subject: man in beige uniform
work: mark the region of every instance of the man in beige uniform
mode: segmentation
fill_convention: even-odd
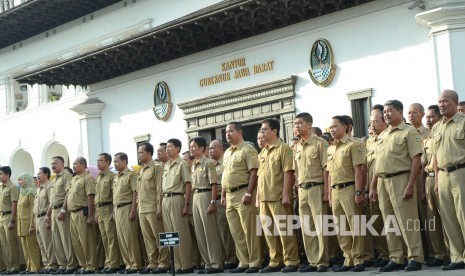
[[[446,237],[443,229],[443,225],[439,210],[439,199],[437,194],[434,190],[435,182],[435,174],[432,159],[432,154],[433,140],[431,135],[423,141],[423,168],[422,176],[427,204],[426,217],[427,221],[426,226],[427,227],[430,245],[430,257],[426,264],[431,267],[442,266],[449,256],[448,247],[446,244]],[[426,124],[428,129],[432,131],[435,124],[442,119],[442,116],[437,105],[431,105],[426,112]]]
[[[449,242],[451,261],[449,265],[443,266],[443,270],[464,269],[465,249],[465,184],[465,117],[461,114],[457,112],[458,96],[456,92],[451,90],[446,90],[441,93],[438,101],[438,105],[443,119],[437,123],[432,134],[433,144],[433,163],[435,167],[436,179],[436,190],[438,191],[440,207],[440,212],[445,231]]]
[[[139,172],[138,181],[138,198],[139,220],[148,258],[148,264],[146,268],[138,273],[140,274],[155,273],[166,273],[170,265],[168,247],[159,247],[159,234],[165,232],[162,217],[162,192],[163,170],[163,165],[158,162],[154,162],[152,159],[154,148],[149,142],[140,144],[138,151],[138,160],[142,165]]]
[[[113,189],[114,175],[109,168],[113,158],[107,153],[101,153],[97,158],[97,166],[100,171],[96,179],[96,196],[95,194],[96,219],[101,236],[105,254],[104,269],[99,272],[107,274],[115,273],[118,271],[120,264],[120,251],[117,238],[116,228],[116,224],[113,218]]]
[[[295,160],[294,164],[297,172],[298,198],[299,214],[301,222],[301,228],[304,246],[309,265],[304,265],[299,268],[299,272],[309,272],[316,271],[323,272],[327,270],[329,263],[328,238],[321,233],[318,235],[308,233],[308,231],[315,233],[318,226],[320,231],[323,224],[322,217],[329,214],[325,202],[328,198],[327,174],[325,170],[327,159],[327,150],[329,146],[325,140],[312,133],[312,129],[313,117],[308,113],[304,112],[296,115],[294,122],[294,130],[300,138],[295,146]]]
[[[389,252],[386,237],[381,234],[384,226],[384,222],[378,201],[369,201],[367,213],[368,215],[367,220],[375,216],[377,216],[372,225],[375,230],[379,235],[373,236],[367,232],[367,239],[371,236],[372,240],[365,240],[365,251],[369,250],[373,250],[373,244],[379,253],[378,259],[375,259],[374,267],[381,267],[387,265],[389,261]],[[382,132],[388,127],[383,118],[384,107],[381,105],[374,105],[371,111],[370,122],[370,126],[373,132],[373,135],[369,137],[366,143],[366,158],[367,176],[366,191],[369,191],[371,181],[373,177],[374,165],[375,167],[376,148],[378,144],[378,138],[381,132]],[[366,245],[371,246],[369,249]]]
[[[370,191],[370,197],[373,201],[378,199],[385,223],[389,225],[397,220],[398,226],[394,224],[394,229],[400,230],[402,237],[390,230],[387,234],[387,239],[390,256],[390,262],[385,266],[380,268],[380,272],[388,272],[405,268],[406,271],[415,271],[421,269],[424,258],[421,237],[418,232],[414,231],[414,223],[419,220],[417,199],[415,187],[415,182],[421,168],[420,156],[422,152],[422,140],[417,131],[403,121],[403,104],[397,100],[389,100],[384,105],[384,118],[389,127],[379,135],[376,153],[376,165]],[[408,265],[404,266],[402,238],[407,246]]]
[[[359,140],[349,137],[348,132],[349,121],[346,116],[334,116],[331,123],[330,128],[331,136],[335,139],[332,145],[328,149],[328,156],[327,169],[330,175],[330,181],[331,191],[330,193],[332,212],[340,231],[336,234],[345,258],[344,264],[335,271],[338,272],[344,272],[350,270],[356,272],[365,271],[364,260],[364,240],[359,231],[361,228],[357,222],[356,217],[362,215],[361,205],[364,201],[365,188],[364,179],[362,172],[362,166],[365,162],[365,152],[363,147]],[[341,235],[341,220],[346,220],[350,230],[352,231],[352,235]]]
[[[87,171],[87,163],[86,159],[82,157],[78,157],[73,164],[73,169],[76,175],[74,176],[68,189],[66,201],[68,209],[71,213],[71,218],[70,229],[73,248],[76,256],[81,267],[80,274],[93,274],[97,268],[98,262],[97,258],[96,235],[94,211],[95,211],[95,184],[94,180]]]
[[[116,227],[118,239],[118,243],[120,248],[123,261],[125,265],[126,269],[118,272],[120,274],[132,274],[137,272],[142,266],[142,261],[141,250],[138,237],[137,208],[137,188],[136,175],[127,169],[128,159],[127,154],[121,152],[114,155],[114,167],[119,172],[115,175],[113,185],[113,216],[116,223]]]
[[[55,274],[71,274],[75,271],[77,264],[76,258],[72,247],[70,229],[70,215],[67,211],[66,201],[65,203],[66,194],[70,184],[72,176],[68,171],[64,169],[64,159],[60,156],[52,157],[52,169],[56,176],[51,184],[50,197],[50,204],[46,216],[46,222],[51,222],[52,228],[52,238],[53,250],[58,261],[59,269]]]
[[[57,262],[52,245],[52,241],[51,224],[45,222],[45,216],[50,205],[49,199],[50,197],[50,185],[49,180],[51,172],[48,167],[39,168],[38,177],[39,186],[37,189],[37,193],[34,204],[34,210],[36,229],[36,233],[41,252],[44,268],[39,274],[48,274],[56,271],[58,267]]]
[[[182,145],[181,141],[177,139],[169,139],[167,142],[167,153],[171,160],[164,166],[163,183],[163,196],[162,209],[165,228],[166,232],[179,232],[180,245],[174,248],[174,256],[176,273],[181,274],[191,273],[194,271],[191,253],[191,240],[188,223],[188,212],[191,196],[191,180],[188,165],[179,155]]]
[[[218,189],[216,201],[216,208],[217,224],[223,246],[225,254],[224,269],[233,269],[237,267],[238,261],[236,255],[236,251],[234,243],[228,223],[226,216],[226,210],[225,206],[221,202],[221,195],[222,191],[221,180],[223,172],[223,164],[224,146],[223,141],[219,140],[213,140],[209,146],[209,153],[210,157],[214,160],[213,164],[215,165],[217,175],[218,185],[217,184]]]
[[[258,161],[258,155],[255,149],[246,145],[242,136],[242,124],[235,122],[231,122],[226,127],[226,139],[231,145],[224,154],[222,182],[223,187],[221,201],[226,207],[226,214],[233,238],[235,242],[237,256],[239,260],[238,268],[229,270],[231,273],[255,273],[259,271],[262,261],[261,243],[260,238],[256,236],[257,232],[257,208],[254,206],[256,194]]]
[[[296,237],[290,228],[277,226],[281,223],[275,220],[277,217],[281,219],[286,218],[292,214],[291,193],[294,178],[293,159],[293,153],[289,146],[282,141],[279,137],[280,127],[279,121],[275,119],[264,119],[260,131],[264,136],[266,144],[265,148],[261,151],[259,156],[258,183],[258,188],[260,203],[260,215],[263,226],[265,230],[265,238],[269,248],[270,256],[270,261],[268,266],[260,270],[260,273],[264,273],[281,271],[285,273],[297,271],[300,261],[298,254],[297,241]],[[286,266],[281,269],[283,262]]]
[[[191,170],[192,188],[194,194],[192,207],[195,232],[199,248],[200,255],[205,262],[205,267],[204,271],[200,270],[199,273],[212,274],[222,272],[223,268],[224,254],[221,240],[217,225],[216,212],[216,199],[218,194],[217,185],[217,178],[216,169],[213,160],[205,157],[205,151],[207,143],[204,137],[195,137],[190,140],[190,152],[194,159]]]
[[[19,271],[19,252],[17,234],[17,226],[16,222],[17,212],[17,205],[19,197],[19,189],[12,183],[10,179],[12,172],[10,166],[0,167],[0,181],[2,185],[0,189],[0,209],[1,225],[5,232],[5,238],[1,243],[6,250],[3,251],[4,255],[6,268],[7,270],[2,274],[17,274]]]
[[[160,143],[158,148],[157,149],[157,160],[163,164],[163,165],[167,163],[169,160],[169,158],[167,154],[166,153],[166,146],[167,144],[163,142],[164,143]]]

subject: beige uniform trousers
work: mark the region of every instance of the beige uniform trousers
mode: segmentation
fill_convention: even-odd
[[[403,241],[407,247],[407,256],[408,260],[414,260],[420,263],[424,263],[424,257],[423,253],[421,235],[418,233],[420,225],[416,225],[419,221],[417,199],[416,195],[408,200],[403,199],[403,194],[409,179],[410,173],[405,173],[394,177],[383,179],[379,177],[377,188],[378,198],[385,223],[392,221],[396,221],[400,229],[401,236],[391,231],[388,232],[386,236],[389,250],[389,259],[397,263],[404,263],[404,250]],[[389,228],[393,228],[391,222]],[[414,194],[416,194],[416,188]]]
[[[129,216],[132,205],[130,204],[118,208],[114,206],[114,210],[116,226],[118,241],[123,261],[127,269],[140,269],[142,266],[142,261],[141,250],[138,238],[138,223],[136,218],[133,222],[129,221]]]
[[[254,205],[254,199],[250,205],[245,205],[241,203],[241,199],[244,195],[246,191],[245,189],[241,189],[241,190],[226,194],[226,214],[233,238],[235,242],[236,252],[239,262],[239,267],[243,268],[252,267],[261,267],[263,256],[261,244],[261,239],[257,235],[257,209]],[[252,195],[252,200],[256,195],[256,191]]]
[[[234,241],[232,237],[228,222],[226,216],[226,207],[222,205],[220,200],[216,200],[216,205],[217,209],[216,213],[216,217],[217,225],[225,254],[225,264],[237,264],[238,260],[236,256],[236,251]]]
[[[26,271],[31,272],[36,272],[40,270],[41,269],[41,265],[40,263],[41,259],[40,248],[37,239],[36,235],[34,234],[35,235],[22,236],[20,237],[25,259],[26,265]]]
[[[210,268],[223,269],[224,255],[221,238],[217,226],[217,218],[215,213],[211,214],[207,214],[207,208],[209,207],[211,200],[211,192],[195,193],[193,199],[193,213],[194,225],[196,232],[195,232],[200,255],[205,262],[205,268]]]
[[[83,215],[83,210],[76,212],[71,212],[71,223],[70,227],[71,237],[73,248],[76,256],[83,270],[93,271],[97,270],[98,264],[96,238],[96,230],[94,225],[87,225],[87,218],[89,217]]]
[[[163,217],[165,229],[166,232],[179,232],[179,236],[180,242],[179,246],[173,246],[174,252],[175,269],[189,269],[193,267],[192,256],[192,249],[193,245],[191,241],[191,236],[190,234],[188,216],[182,216],[182,211],[185,202],[184,197],[185,196],[177,195],[176,196],[168,197],[163,198],[162,208],[163,212]]]
[[[56,269],[58,266],[56,257],[53,250],[52,239],[52,234],[51,229],[47,229],[45,221],[45,216],[40,217],[36,217],[36,234],[39,247],[41,252],[42,260],[45,269]]]
[[[362,215],[361,207],[356,205],[355,200],[355,186],[354,185],[340,189],[332,189],[331,194],[332,213],[336,220],[336,224],[339,229],[337,236],[340,247],[343,252],[345,258],[344,265],[348,266],[352,266],[360,264],[364,264],[364,238],[361,234],[361,230],[360,223],[356,224],[353,217]],[[348,231],[352,231],[352,235],[341,234],[343,233],[340,231]]]
[[[379,253],[379,258],[385,259],[389,259],[389,251],[386,236],[382,235],[384,224],[383,216],[382,215],[379,204],[379,201],[373,201],[369,200],[369,209],[368,213],[367,222],[373,216],[377,216],[372,225],[378,235],[371,235],[371,232],[368,231],[372,237],[373,244],[374,248],[376,248]],[[373,247],[370,248],[373,250]]]
[[[439,201],[438,194],[434,191],[435,181],[434,176],[432,177],[427,176],[425,184],[425,188],[427,204],[427,213],[426,211],[427,218],[425,227],[427,228],[430,243],[430,247],[433,253],[429,256],[442,260],[444,260],[449,257],[448,242],[445,234],[441,217],[439,211]]]
[[[52,209],[51,219],[52,221],[52,236],[53,250],[58,261],[59,267],[61,269],[73,269],[77,266],[77,262],[72,246],[70,228],[70,218],[69,211],[65,213],[64,220],[62,221],[58,220],[58,216],[60,212],[60,209]]]
[[[111,268],[119,268],[120,264],[120,251],[118,242],[117,237],[116,228],[116,224],[114,220],[111,220],[111,216],[113,209],[113,204],[100,207],[96,207],[96,211],[98,216],[98,227],[101,235],[101,239],[105,253],[105,257],[104,266]]]
[[[19,252],[17,232],[17,226],[15,222],[13,229],[9,230],[8,225],[11,219],[11,214],[1,215],[2,227],[6,236],[0,238],[3,240],[1,242],[3,250],[4,262],[8,271],[14,270],[19,271],[20,266],[19,261]]]
[[[280,224],[284,223],[287,226],[287,222],[288,216],[292,215],[292,205],[286,208],[282,205],[281,201],[264,201],[260,203],[260,217],[264,216],[268,219],[262,221],[262,227],[266,227],[270,230],[271,234],[265,232],[265,238],[269,248],[270,261],[269,266],[273,266],[276,267],[284,263],[287,266],[298,266],[300,262],[298,254],[298,248],[297,239],[293,231],[294,230],[287,229],[287,227],[281,228],[276,225],[278,221],[275,220],[278,219]],[[271,220],[273,221],[268,228],[267,220]]]
[[[449,173],[439,171],[438,188],[440,208],[440,212],[445,231],[449,242],[451,262],[457,263],[465,261],[465,181],[465,169],[459,169]]]
[[[327,236],[322,234],[323,216],[328,215],[327,209],[323,202],[323,197],[324,184],[307,189],[299,188],[299,213],[301,224],[301,228],[304,246],[308,261],[313,266],[329,266],[329,248]],[[318,226],[319,233],[317,230]]]
[[[156,212],[147,213],[139,214],[139,220],[142,233],[147,254],[148,258],[148,263],[147,268],[154,269],[160,267],[166,270],[170,267],[169,252],[168,247],[159,247],[159,233],[165,232],[164,230],[163,219],[156,219]]]

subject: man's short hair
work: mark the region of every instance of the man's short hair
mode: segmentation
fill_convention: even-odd
[[[147,153],[148,151],[153,157],[154,152],[154,148],[152,144],[148,142],[144,142],[140,144],[139,147],[144,146],[144,149]]]
[[[167,142],[167,144],[170,143],[174,145],[175,147],[179,148],[179,152],[181,152],[182,144],[182,143],[179,139],[173,138],[169,139]]]
[[[113,156],[118,157],[120,157],[118,158],[122,161],[124,161],[128,162],[128,155],[126,153],[122,152],[119,152],[117,153]]]
[[[428,105],[428,110],[434,110],[435,113],[441,116],[440,111],[438,105],[430,105],[429,107]],[[463,102],[464,104],[465,106],[465,102]]]
[[[385,102],[384,106],[391,106],[397,110],[398,111],[403,111],[403,105],[401,101],[397,100],[389,100]]]
[[[61,163],[65,164],[64,163],[64,158],[61,156],[56,156],[52,158],[52,160],[55,159],[57,159],[61,161]]]
[[[1,168],[0,166],[0,171],[2,171],[2,172],[10,177],[11,177],[12,171],[10,167],[8,166],[2,166]]]
[[[234,121],[230,122],[229,121],[228,125],[233,125],[236,131],[241,131],[243,130],[242,125],[241,123]]]
[[[199,148],[203,147],[203,153],[207,147],[207,143],[205,138],[200,136],[199,137],[195,137],[190,140],[189,143],[190,145],[193,141]]]
[[[110,163],[112,162],[112,158],[110,154],[106,153],[103,153],[99,154],[99,156],[103,156],[106,161]]]
[[[279,121],[273,118],[263,119],[262,123],[268,124],[271,130],[277,130],[276,133],[276,134],[279,138],[280,126],[280,125]]]
[[[297,118],[301,118],[307,123],[312,123],[313,125],[313,119],[311,115],[312,114],[310,114],[306,112],[303,112],[298,114],[294,117],[297,119]]]
[[[43,174],[45,174],[47,177],[47,179],[50,179],[51,173],[51,172],[50,168],[46,167],[42,167],[38,169],[41,170]]]

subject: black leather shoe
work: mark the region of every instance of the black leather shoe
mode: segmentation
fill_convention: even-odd
[[[463,269],[465,268],[465,264],[462,262],[458,263],[451,263],[445,266],[442,266],[442,270],[446,270],[444,271],[451,270]]]
[[[102,271],[104,275],[105,274],[111,274],[116,273],[120,270],[116,268],[107,268]]]
[[[323,265],[318,267],[317,272],[327,272],[328,268],[328,267]]]
[[[207,269],[201,269],[197,271],[197,274],[205,274],[206,270]]]
[[[279,272],[280,270],[280,268],[278,267],[272,266],[268,266],[262,269],[259,269],[259,273],[266,273]],[[251,272],[247,272],[245,273],[249,273]]]
[[[377,268],[386,266],[389,262],[389,260],[383,259],[379,259],[375,262],[374,263],[374,267],[376,267]]]
[[[6,271],[2,274],[7,275],[13,275],[21,273],[20,272],[16,270],[9,270],[11,271]]]
[[[403,270],[405,268],[405,264],[400,264],[393,262],[395,261],[390,261],[386,266],[380,267],[379,271],[382,272],[391,272],[397,270]]]
[[[27,273],[27,271],[20,271],[19,274],[22,275],[26,275]]]
[[[36,274],[38,273],[33,271],[29,271],[25,273],[28,275],[32,274]]]
[[[66,271],[66,269],[59,269],[57,270],[52,272],[51,270],[50,273],[50,274],[54,275],[63,274],[64,271]]]
[[[125,274],[134,274],[138,272],[138,270],[136,269],[126,269],[124,273]]]
[[[424,264],[430,267],[438,267],[444,265],[444,261],[440,259],[435,258],[431,258],[433,259],[427,260],[429,261]]]
[[[204,270],[206,271],[203,273],[207,274],[211,274],[222,273],[223,271],[223,269],[219,269],[211,267],[212,268],[208,268]]]
[[[374,266],[374,261],[372,260],[365,260],[363,265],[366,267],[370,267]]]
[[[224,270],[228,270],[237,268],[238,264],[236,263],[228,263],[226,264],[225,262],[224,266]]]
[[[339,266],[341,267],[337,268],[335,272],[345,272],[349,271],[355,267],[351,266],[342,265],[343,266]]]
[[[151,274],[153,270],[150,268],[146,268],[137,272],[139,274]]]
[[[178,269],[176,270],[176,274],[187,274],[192,273],[194,272],[194,268],[192,267],[193,268],[183,269]]]
[[[422,269],[422,264],[414,260],[410,260],[408,264],[405,268],[405,271],[417,271]]]
[[[359,264],[355,265],[355,266],[352,271],[355,272],[360,272],[365,271],[365,265],[363,264]]]
[[[304,272],[314,272],[318,270],[319,269],[315,266],[309,265],[301,265],[298,270],[298,271],[303,273]]]
[[[125,274],[126,270],[127,269],[124,269],[117,271],[117,274]]]
[[[259,267],[252,267],[248,268],[245,272],[246,273],[250,273],[248,274],[253,273],[257,273],[261,270],[260,269]]]
[[[81,273],[79,274],[93,274],[96,272],[93,270],[81,270]]]
[[[238,268],[230,269],[229,272],[232,273],[243,273],[249,268],[236,267]]]
[[[160,267],[158,267],[152,271],[152,274],[161,274],[169,272],[165,269]]]
[[[296,266],[290,265],[288,265],[281,269],[281,272],[284,273],[296,272],[298,271],[298,267]]]

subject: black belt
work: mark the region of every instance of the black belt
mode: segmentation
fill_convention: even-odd
[[[207,189],[194,189],[194,193],[201,193],[211,191],[211,189],[209,188],[205,188]]]
[[[125,202],[127,203],[122,203],[114,205],[116,208],[120,208],[127,205],[132,204],[132,202]]]
[[[180,195],[184,195],[183,193],[173,192],[166,192],[168,193],[164,193],[163,196],[166,197],[171,197]]]
[[[381,175],[380,173],[378,177],[383,179],[392,178],[392,177],[407,173],[411,172],[409,171],[403,171],[399,172],[386,174],[383,173]]]
[[[102,202],[104,203],[100,203],[96,204],[96,207],[101,207],[109,205],[112,205],[114,203],[112,202]]]
[[[345,188],[351,186],[355,184],[356,183],[352,181],[352,182],[341,183],[333,185],[332,184],[332,189],[336,189],[337,190]]]
[[[298,185],[299,187],[303,189],[307,189],[317,186],[324,184],[323,182],[306,182],[308,183],[303,183]]]
[[[458,164],[456,165],[443,168],[438,168],[442,171],[447,172],[449,173],[462,168],[465,168],[465,163],[461,163],[463,164]]]
[[[80,207],[80,208],[72,210],[70,210],[70,212],[75,213],[76,213],[84,209],[86,207]]]
[[[247,187],[248,187],[248,184],[243,184],[245,185],[241,185],[237,187],[231,188],[227,190],[230,194],[231,193],[238,191]]]
[[[57,209],[63,207],[63,204],[58,205],[52,206],[52,209]]]
[[[13,212],[11,210],[9,211],[0,212],[0,215],[5,215],[10,214]]]
[[[37,215],[38,218],[45,216],[47,213],[47,212],[43,212]]]

